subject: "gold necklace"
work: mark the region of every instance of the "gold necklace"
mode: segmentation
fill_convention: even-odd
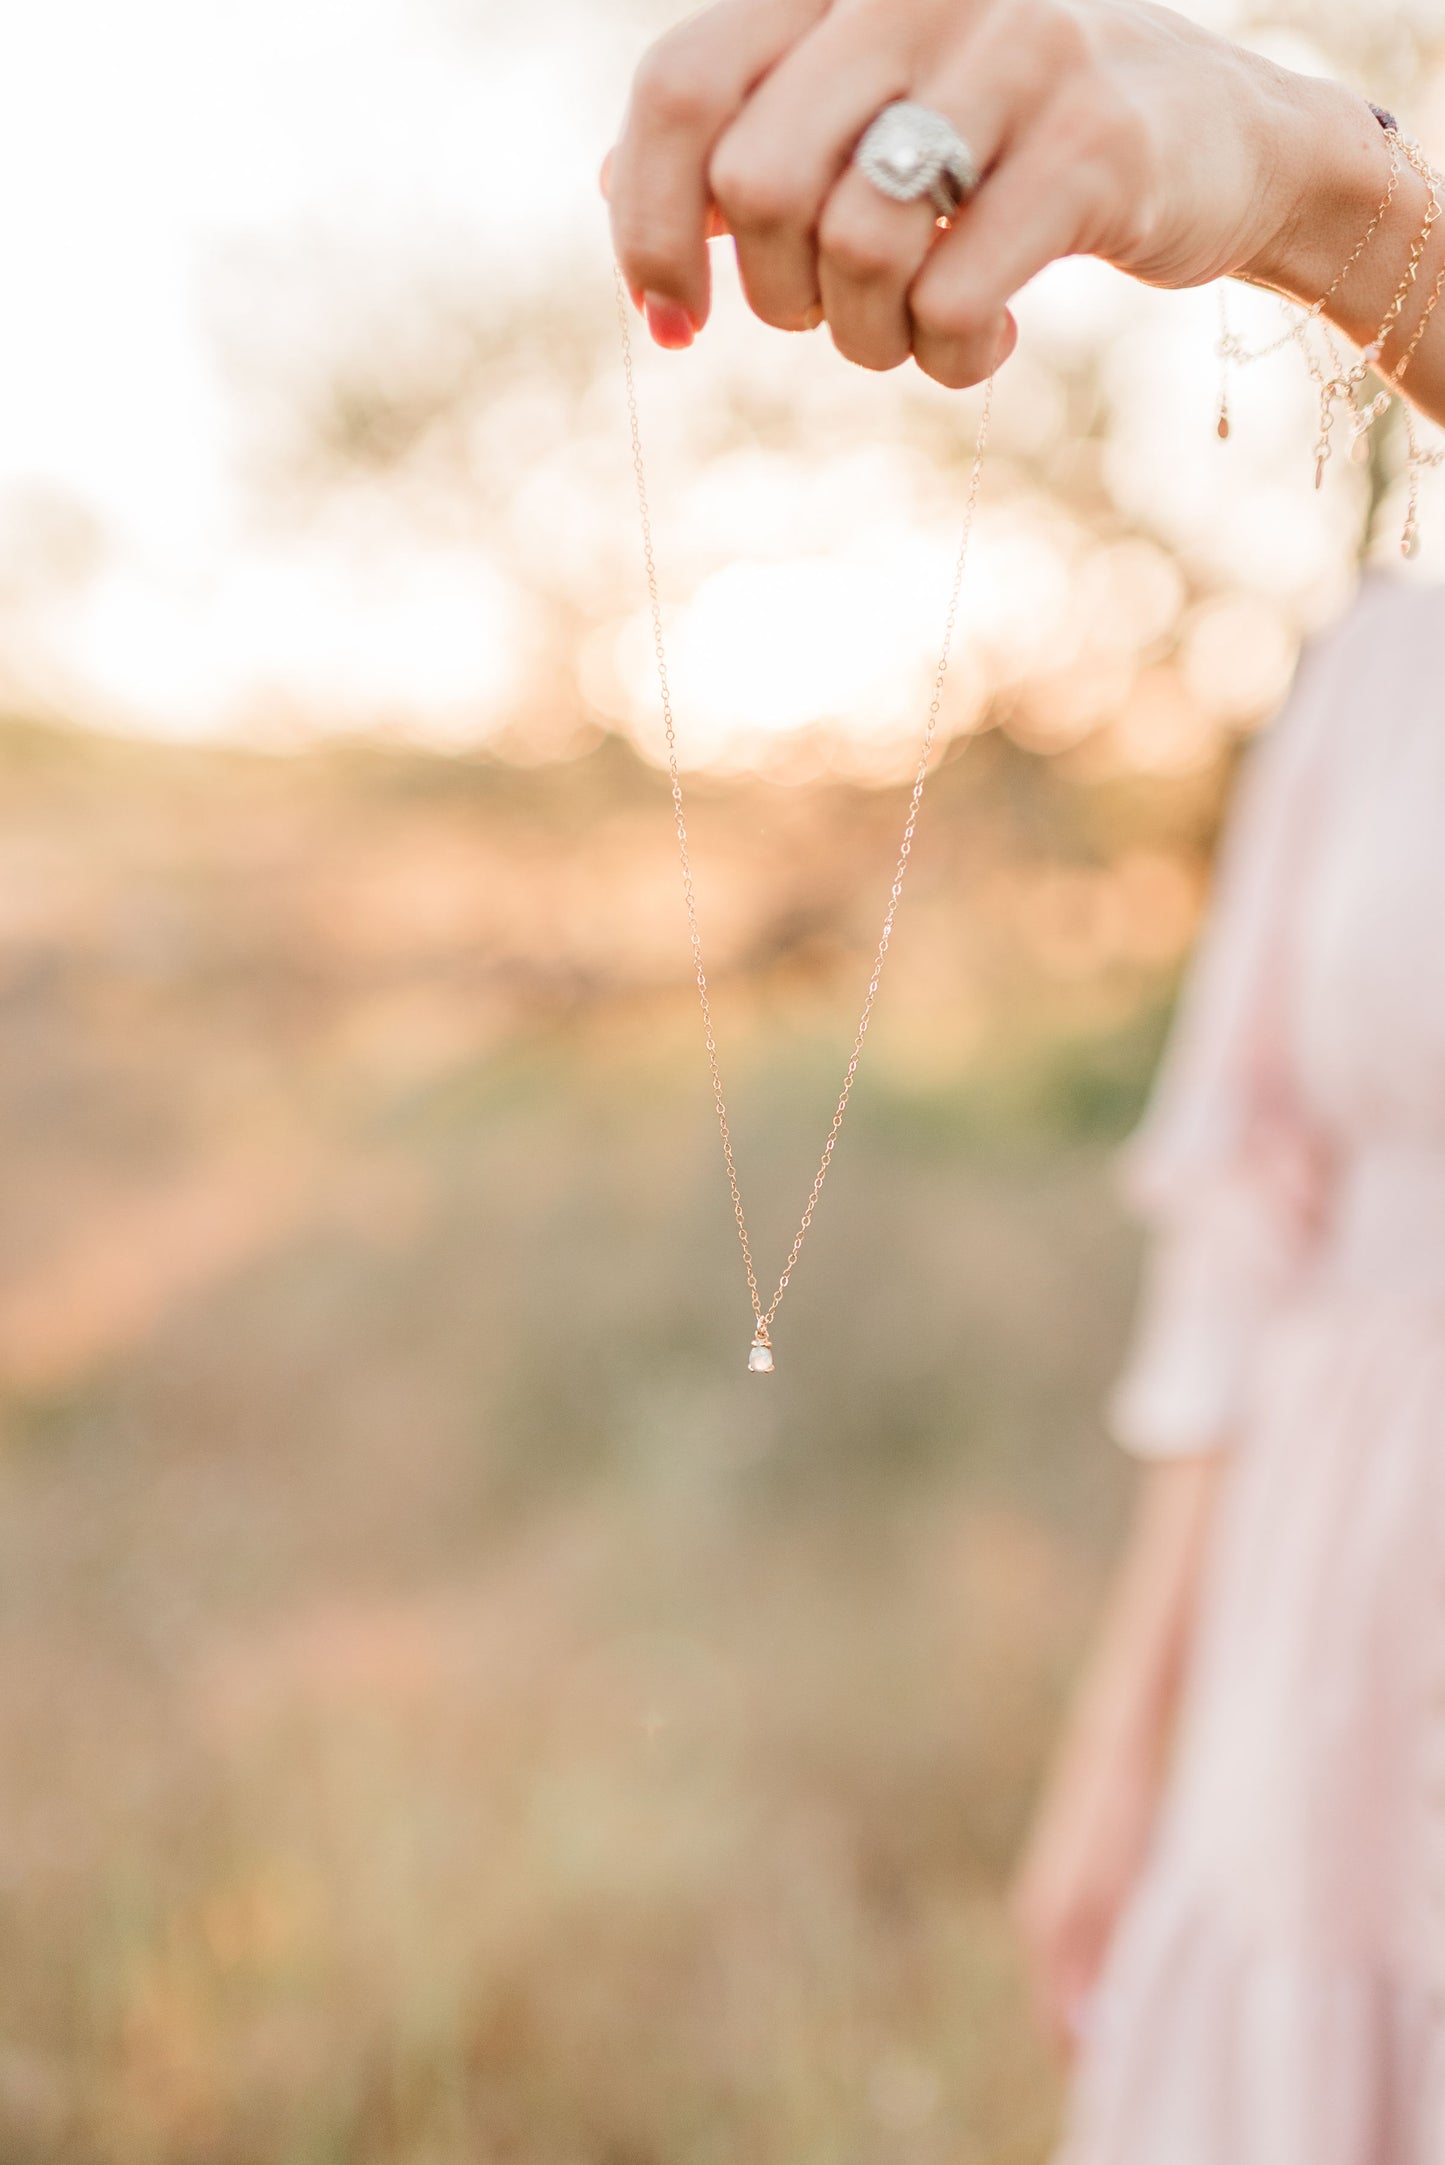
[[[993,390],[992,375],[986,385],[966,498],[963,529],[946,615],[944,634],[885,917],[843,1081],[819,1163],[790,1252],[768,1305],[763,1304],[743,1205],[719,1063],[713,1014],[703,955],[682,786],[640,424],[627,291],[619,271],[616,281],[617,307],[644,564],[684,899],[718,1128],[755,1325],[747,1368],[753,1373],[771,1373],[775,1367],[770,1331],[806,1241],[845,1117],[888,953],[911,854],[939,718],[988,442]]]

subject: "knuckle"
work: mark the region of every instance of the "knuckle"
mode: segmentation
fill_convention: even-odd
[[[851,213],[843,215],[825,213],[819,232],[820,251],[835,271],[851,283],[873,284],[889,277],[897,269],[897,252],[877,226],[864,222]]]
[[[624,223],[614,235],[618,259],[633,283],[648,290],[669,292],[679,278],[680,266],[679,252],[668,247],[665,237],[653,229],[634,226]]]
[[[635,77],[634,96],[638,109],[651,124],[671,132],[690,132],[708,125],[714,117],[718,100],[717,80],[700,66],[686,37],[675,33],[659,40],[644,57]]]
[[[1064,0],[1042,0],[1034,26],[1035,50],[1051,69],[1071,74],[1088,63],[1093,54],[1093,41],[1088,28],[1079,11]]]
[[[985,18],[984,30],[989,40],[989,58],[1007,51],[1027,56],[1031,74],[1036,74],[1047,66],[1049,41],[1058,7],[1058,0],[1012,0],[1008,7],[994,12]]]
[[[923,293],[914,302],[914,318],[920,333],[928,340],[955,347],[972,345],[984,337],[997,311],[981,294],[959,284]]]
[[[981,289],[952,282],[914,295],[913,310],[918,361],[922,371],[945,388],[962,391],[985,379],[994,363],[1000,340],[1001,309],[996,299]]]
[[[798,213],[796,192],[781,175],[746,157],[740,147],[725,140],[710,163],[709,178],[712,193],[732,225],[755,229],[773,229],[792,223]]]
[[[1152,126],[1145,109],[1109,69],[1091,70],[1086,78],[1062,88],[1050,116],[1050,134],[1056,155],[1124,187],[1143,178],[1153,164]]]

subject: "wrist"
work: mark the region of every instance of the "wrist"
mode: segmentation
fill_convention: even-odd
[[[1263,242],[1236,274],[1310,304],[1326,292],[1378,208],[1389,176],[1389,156],[1383,130],[1364,100],[1343,86],[1323,79],[1277,75],[1265,120],[1272,137]],[[1359,293],[1350,294],[1348,280],[1331,302],[1329,313],[1347,329],[1358,312],[1360,324],[1369,324],[1368,279],[1358,278]]]

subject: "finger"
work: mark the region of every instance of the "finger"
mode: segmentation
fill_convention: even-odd
[[[836,343],[848,358],[873,369],[898,366],[912,350],[913,328],[907,294],[939,243],[938,217],[931,202],[903,206],[888,199],[856,168],[842,176],[824,212],[821,227],[821,282],[824,303]],[[996,14],[950,58],[946,71],[928,71],[911,96],[948,119],[966,142],[975,168],[986,175],[1039,110],[1050,80],[1046,62],[1032,41],[1000,31]],[[958,219],[965,223],[972,213],[966,205]]]
[[[750,306],[761,319],[779,328],[798,329],[820,304],[816,231],[823,208],[869,121],[907,87],[909,58],[901,42],[879,37],[879,21],[845,9],[827,16],[780,60],[719,140],[710,165],[712,192],[735,236],[741,280]]]
[[[718,206],[714,203],[710,207],[707,221],[706,236],[709,240],[727,236],[730,230]],[[615,153],[610,149],[604,157],[599,175],[599,189],[604,201],[611,201],[611,174]]]
[[[1035,274],[1056,258],[1079,252],[1095,215],[1095,189],[1090,173],[1048,147],[1041,128],[1022,142],[984,183],[944,242],[931,253],[908,294],[915,356],[924,372],[950,389],[981,382],[1000,361],[1000,338],[1007,340],[1008,303]]]
[[[714,144],[756,83],[823,11],[829,0],[720,0],[720,4],[682,25],[652,48],[639,69],[620,141],[614,151],[610,175],[612,229],[617,257],[629,285],[648,296],[649,318],[668,318],[689,337],[706,322],[710,303],[710,273],[706,243],[711,202],[707,168]]]
[[[599,189],[604,201],[610,201],[610,192],[611,172],[614,153],[609,150],[604,157],[599,174]],[[645,313],[645,296],[638,288],[629,285],[628,290],[634,305],[640,313]]]
[[[847,359],[873,370],[895,369],[910,357],[913,332],[906,295],[938,239],[938,211],[929,200],[907,205],[889,200],[856,171],[845,174],[827,203],[820,223],[818,273],[822,306],[837,348]]]

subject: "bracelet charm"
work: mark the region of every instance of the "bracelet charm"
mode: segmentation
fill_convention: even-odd
[[[1380,363],[1415,288],[1437,222],[1445,209],[1445,183],[1415,141],[1402,133],[1394,115],[1373,103],[1368,107],[1386,137],[1390,169],[1384,193],[1365,231],[1325,292],[1306,307],[1284,301],[1289,322],[1282,336],[1252,351],[1230,330],[1223,286],[1220,290],[1220,335],[1217,349],[1221,370],[1217,434],[1222,441],[1229,438],[1228,369],[1266,359],[1292,343],[1299,348],[1319,400],[1319,426],[1314,449],[1314,487],[1320,490],[1331,454],[1337,409],[1348,414],[1350,454],[1357,460],[1369,458],[1369,430],[1389,411],[1445,291],[1445,264],[1438,273],[1403,355],[1393,369]],[[1406,165],[1425,182],[1427,201],[1423,222],[1410,244],[1407,263],[1379,328],[1353,362],[1347,362],[1328,324],[1322,321],[1327,306],[1378,235],[1395,200]],[[1400,547],[1407,559],[1418,553],[1418,509],[1421,473],[1445,460],[1445,451],[1425,450],[1420,444],[1415,414],[1406,403],[1407,507]],[[1372,371],[1383,379],[1383,389],[1361,404],[1360,389]],[[1324,356],[1318,353],[1310,331],[1315,325]]]

